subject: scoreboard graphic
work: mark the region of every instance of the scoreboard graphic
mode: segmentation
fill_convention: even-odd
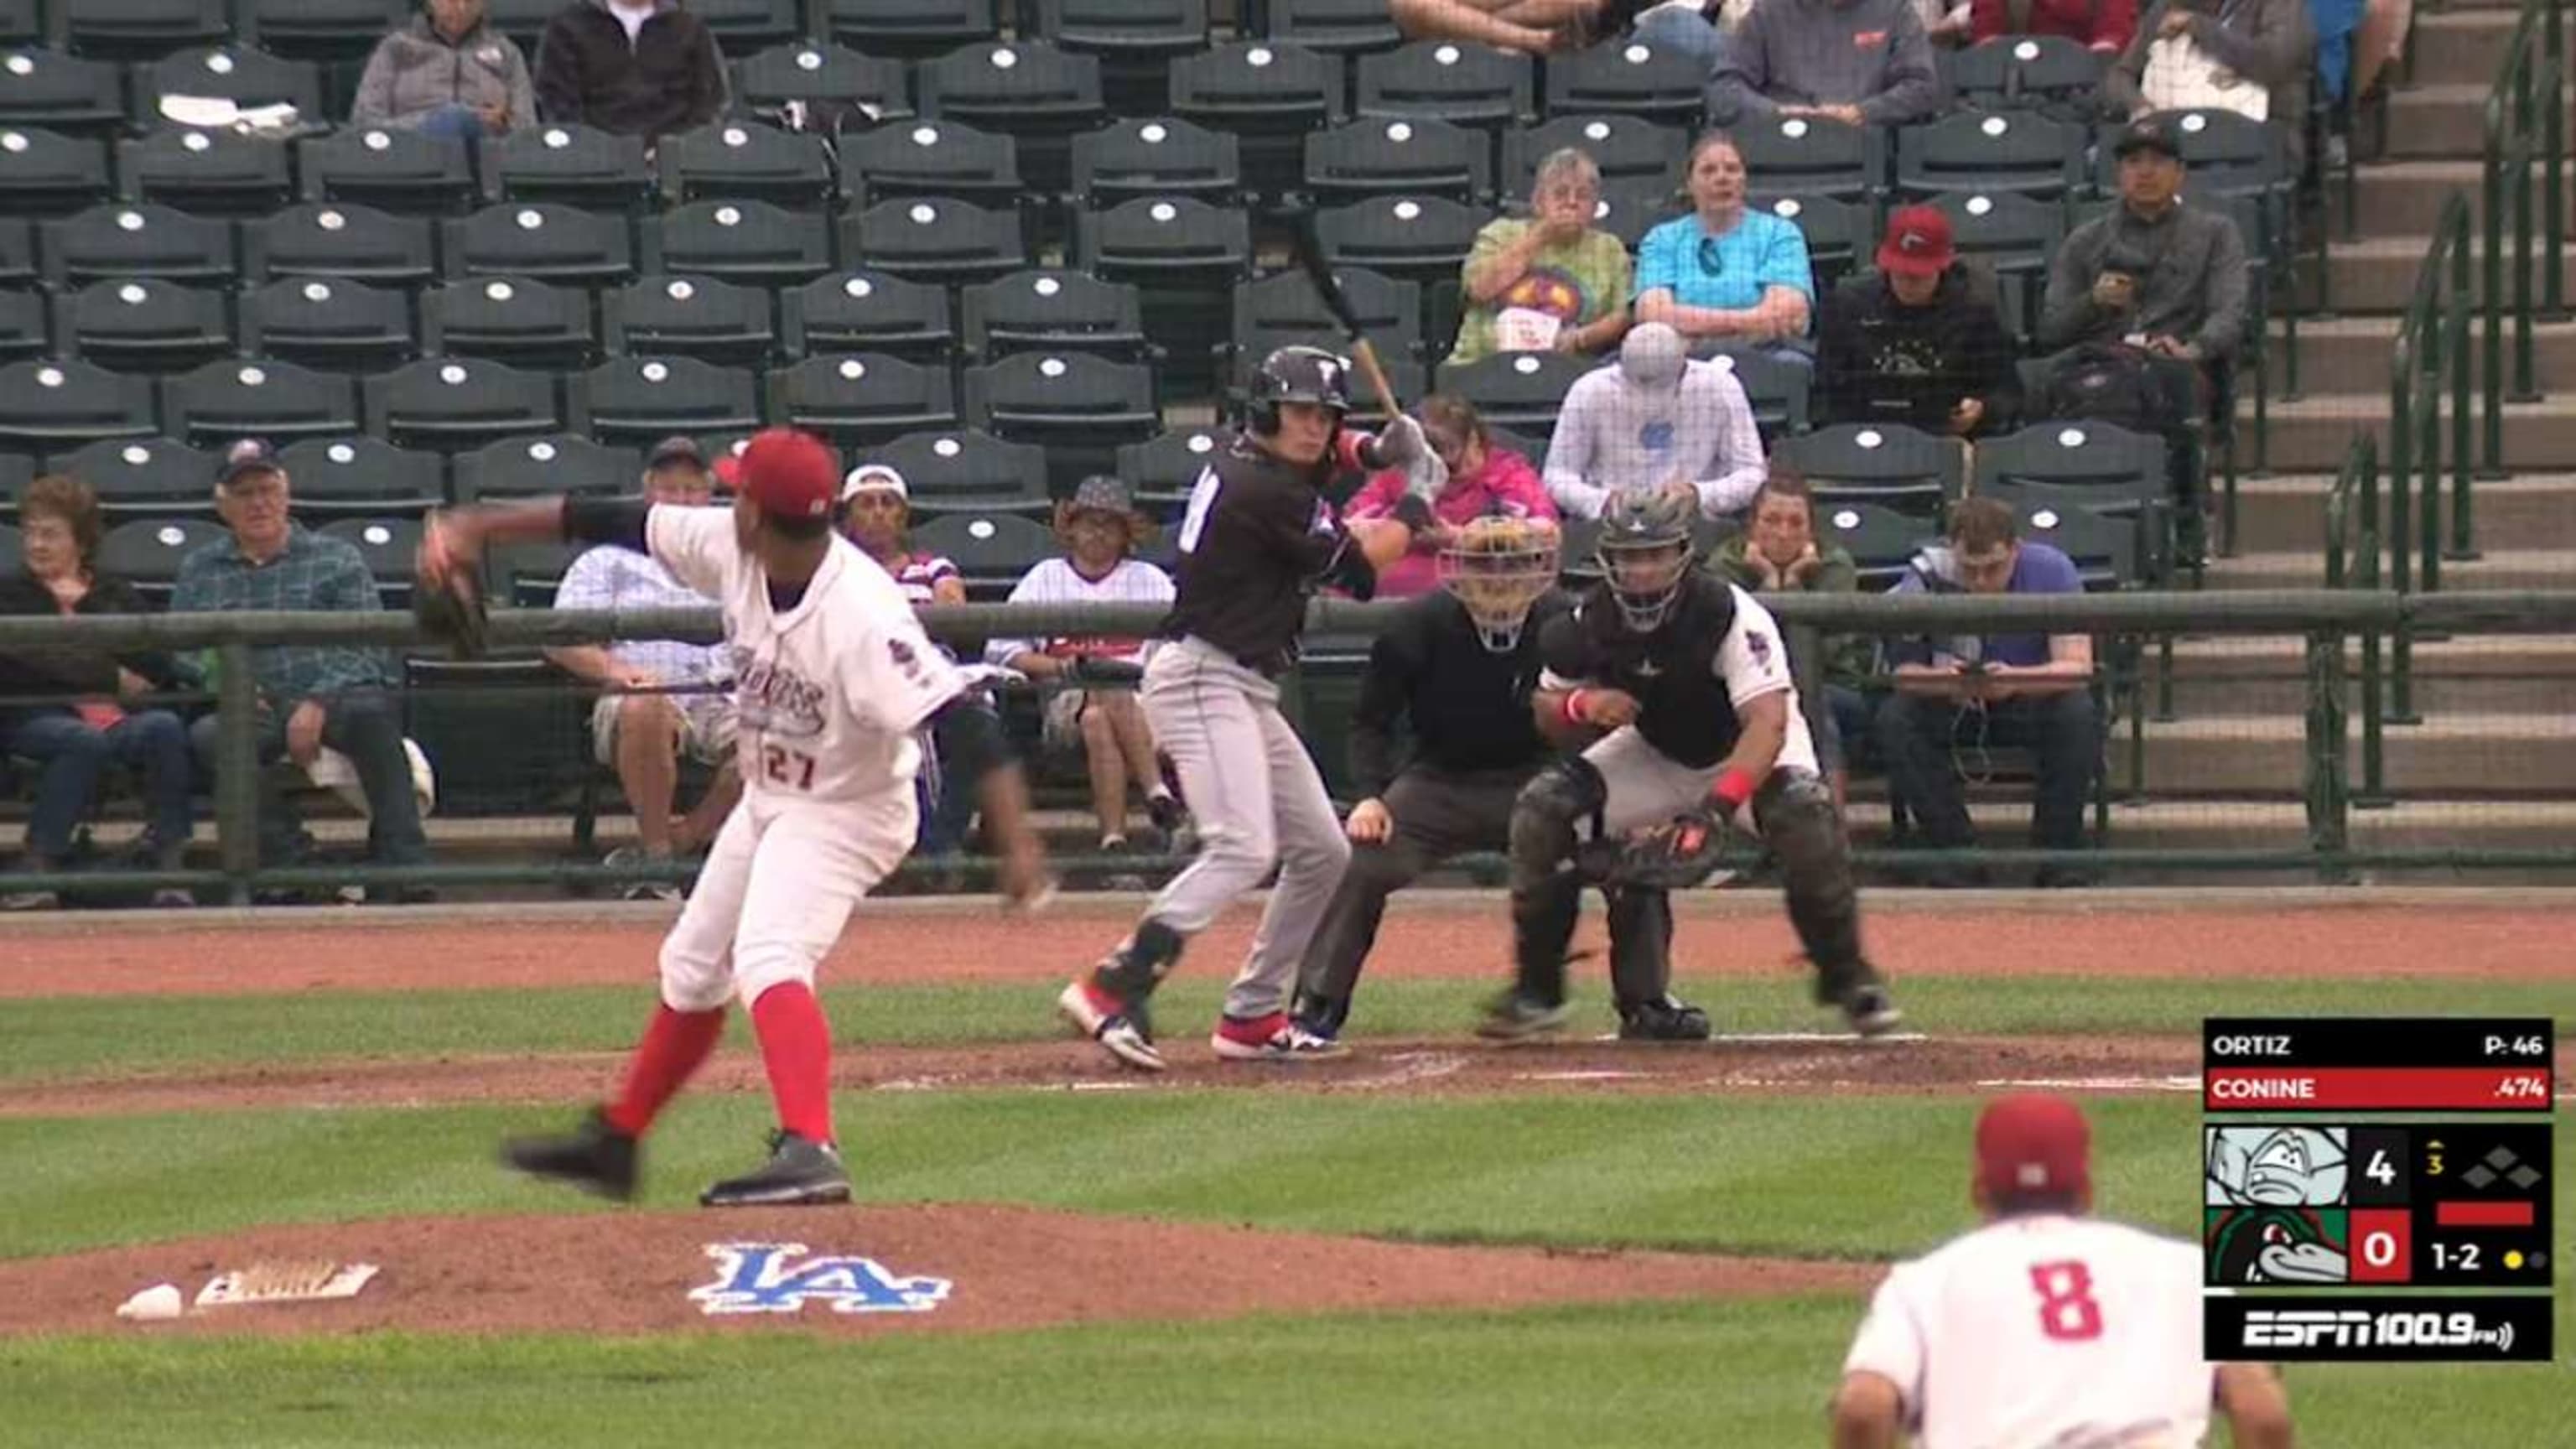
[[[2555,1093],[2554,1041],[2548,1020],[2345,1019],[2280,1021],[2212,1020],[2205,1024],[2201,1188],[2206,1350],[2212,1359],[2548,1360],[2557,1249],[2551,1213],[2557,1178],[2550,1119]],[[2445,1114],[2452,1120],[2375,1121],[2368,1113]]]

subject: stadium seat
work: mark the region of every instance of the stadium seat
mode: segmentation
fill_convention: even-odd
[[[820,0],[817,16],[834,41],[868,54],[917,59],[948,53],[960,46],[993,39],[1001,33],[997,0]]]
[[[747,121],[729,119],[660,140],[654,152],[654,166],[666,205],[714,197],[768,201],[787,208],[820,206],[835,198],[839,185],[828,144],[819,134],[797,133]]]
[[[1052,530],[1030,519],[1002,512],[948,514],[928,519],[912,532],[915,549],[952,560],[964,581],[971,601],[1000,603],[1033,565],[1059,552]]]
[[[1709,68],[1704,60],[1633,37],[1595,44],[1567,54],[1549,56],[1546,66],[1543,112],[1552,118],[1616,115],[1634,117],[1687,130],[1700,125]]]
[[[925,518],[953,512],[1008,512],[1044,517],[1051,508],[1045,450],[1028,444],[1011,443],[970,428],[906,434],[869,451],[867,460],[893,466],[906,479],[913,515]]]
[[[204,216],[253,216],[267,214],[286,204],[293,196],[292,151],[287,141],[220,130],[165,127],[136,140],[120,143],[118,163],[123,193],[129,201],[159,203]]]
[[[15,125],[0,128],[0,207],[17,216],[63,216],[106,202],[114,196],[110,149],[104,140]]]
[[[1174,116],[1239,138],[1246,185],[1264,196],[1282,197],[1297,188],[1302,170],[1302,138],[1306,133],[1347,119],[1344,71],[1340,57],[1277,41],[1247,41],[1217,46],[1174,63],[1169,87]]]
[[[1460,270],[1488,216],[1475,209],[1432,197],[1379,198],[1316,212],[1315,226],[1324,255],[1337,267],[1356,266],[1375,270],[1395,279],[1415,281],[1423,286],[1427,305],[1423,331],[1430,336],[1454,335],[1454,313]]]
[[[1340,205],[1378,196],[1433,196],[1464,204],[1489,205],[1494,195],[1491,136],[1437,119],[1366,117],[1305,137],[1302,188],[1315,205]]]
[[[43,38],[45,31],[43,13],[37,0],[0,0],[0,45],[11,46],[34,43]]]
[[[920,65],[917,78],[921,114],[1015,137],[1020,171],[1033,190],[1048,196],[1064,194],[1069,182],[1071,137],[1105,123],[1110,116],[1103,98],[1100,62],[1093,55],[1070,53],[1036,40],[978,42]]]
[[[1985,111],[2045,107],[2090,108],[2095,101],[2109,58],[2077,41],[2061,36],[2000,36],[1960,50],[1935,52],[1949,92],[1962,105]]]
[[[1244,186],[1238,138],[1172,117],[1115,120],[1108,127],[1073,138],[1070,160],[1071,172],[1067,201],[1074,208],[1103,208],[1143,197],[1187,196],[1219,206],[1241,204]]]
[[[53,325],[47,294],[39,290],[0,289],[0,364],[54,355]]]
[[[723,366],[762,365],[777,348],[779,336],[768,291],[704,276],[649,275],[602,297],[602,333],[607,352],[689,357]]]
[[[947,365],[955,355],[957,339],[948,292],[940,285],[909,280],[880,271],[855,268],[779,293],[782,351],[791,358],[824,353],[876,352],[923,364]]]
[[[533,68],[538,58],[542,33],[550,21],[563,7],[557,0],[487,0],[485,15],[487,24],[511,38],[520,48]]]
[[[1338,326],[1312,327],[1295,325],[1257,326],[1230,339],[1228,349],[1232,362],[1226,389],[1226,414],[1241,419],[1252,374],[1262,359],[1281,346],[1311,346],[1346,357],[1350,346]],[[1417,360],[1381,351],[1380,362],[1399,401],[1419,399],[1429,391],[1427,366]],[[1386,410],[1366,381],[1354,374],[1349,380],[1351,409],[1346,418],[1352,427],[1375,428],[1388,420]]]
[[[767,46],[786,43],[803,35],[806,29],[801,0],[689,0],[688,10],[699,18],[716,40],[723,54],[748,54]]]
[[[1992,272],[2006,303],[2008,328],[2015,318],[2034,323],[2049,267],[2068,230],[2063,204],[2010,193],[1946,192],[1931,198],[1950,220],[1956,251]],[[2031,340],[2027,326],[2012,329],[2017,344],[2028,346]]]
[[[524,277],[491,276],[455,281],[427,290],[421,298],[421,326],[424,349],[429,355],[484,359],[535,371],[577,370],[589,364],[599,350],[589,294],[576,287],[554,285]]]
[[[362,63],[385,34],[405,23],[414,9],[403,0],[237,0],[237,10],[244,23],[245,37],[277,55],[338,64]],[[334,107],[334,114],[345,113],[345,106]]]
[[[838,143],[851,200],[862,207],[897,197],[930,197],[960,199],[995,208],[1017,205],[1028,193],[1020,172],[1017,142],[1007,135],[984,131],[964,123],[925,118],[882,125]]]
[[[995,280],[1031,265],[1028,242],[1017,213],[988,209],[963,200],[929,198],[895,198],[842,218],[843,253],[848,260],[919,282],[959,287]]]
[[[1550,439],[1567,389],[1596,366],[1591,360],[1555,352],[1496,353],[1462,366],[1442,367],[1438,379],[1439,390],[1466,398],[1488,422],[1537,439]]]
[[[51,457],[45,470],[77,477],[90,485],[104,514],[113,522],[140,516],[213,515],[213,492],[219,473],[218,457],[166,437],[103,439]]]
[[[559,434],[510,438],[457,454],[453,460],[454,497],[458,503],[518,499],[559,493],[592,496],[641,494],[642,455],[633,449],[603,445],[585,437]]]
[[[555,432],[565,427],[568,415],[558,398],[554,377],[486,360],[454,358],[427,358],[365,381],[368,425],[396,446],[445,454],[475,449],[514,435]]]
[[[1260,0],[1267,17],[1267,34],[1274,39],[1288,41],[1314,51],[1337,57],[1393,49],[1404,43],[1404,37],[1390,18],[1387,0]]]
[[[1975,448],[1975,490],[1982,493],[1990,483],[2033,482],[2056,486],[2099,488],[2125,494],[2155,492],[2160,497],[2165,478],[2165,443],[2160,437],[2130,432],[2107,423],[2062,420],[2035,423],[2005,436],[1980,440]]]
[[[337,436],[361,431],[359,392],[355,378],[320,372],[274,358],[224,359],[161,381],[161,414],[169,434],[198,446],[219,447],[238,438],[253,437],[284,445],[303,438]]]
[[[1748,197],[1748,206],[1771,212],[1797,226],[1807,245],[1818,300],[1836,282],[1874,256],[1880,235],[1870,207],[1820,195],[1772,197],[1757,195]]]
[[[2036,114],[1984,114],[1961,112],[1921,125],[1900,128],[1896,134],[1896,191],[1909,196],[1928,196],[1943,192],[2014,193],[2052,200],[2081,187],[2086,129]]]
[[[1605,185],[1595,209],[1594,225],[1619,239],[1633,256],[1643,237],[1657,225],[1688,213],[1688,204],[1676,187],[1658,183],[1619,185]]]
[[[1078,270],[1032,269],[963,292],[963,318],[967,356],[986,361],[1011,352],[1078,350],[1125,361],[1144,361],[1149,351],[1136,287],[1104,281]]]
[[[1862,592],[1881,593],[1904,576],[1911,559],[1924,546],[1939,540],[1939,522],[1869,503],[1844,502],[1818,508],[1814,528],[1820,543],[1840,546],[1854,557]]]
[[[1747,168],[1749,189],[1767,196],[1825,196],[1854,203],[1871,199],[1883,188],[1886,172],[1884,131],[1812,117],[1765,118],[1739,126],[1732,132]]]
[[[1900,424],[1864,422],[1834,425],[1780,439],[1769,453],[1774,464],[1795,469],[1812,488],[1819,508],[1860,501],[1932,517],[1961,493],[1964,464],[1960,443]]]
[[[844,446],[874,446],[912,432],[954,427],[959,417],[951,378],[945,367],[922,366],[880,353],[810,357],[792,367],[768,373],[772,413],[782,422],[821,434]]]
[[[1677,194],[1682,184],[1682,167],[1689,143],[1687,131],[1634,115],[1559,115],[1538,126],[1504,132],[1499,186],[1507,201],[1527,202],[1539,164],[1556,150],[1572,148],[1587,154],[1600,174],[1602,189],[1651,190]]]
[[[1730,365],[1744,391],[1767,445],[1785,434],[1807,431],[1809,415],[1809,395],[1814,380],[1811,366],[1783,360],[1760,351],[1718,349],[1716,357]]]
[[[54,0],[56,33],[71,49],[83,55],[111,61],[145,61],[181,48],[217,44],[232,36],[233,21],[228,0]]]
[[[553,203],[504,203],[486,207],[469,217],[442,223],[445,268],[448,277],[519,276],[563,284],[590,287],[621,284],[635,275],[631,240],[624,220]]]
[[[179,283],[231,283],[238,271],[232,229],[225,221],[188,215],[166,206],[146,203],[99,206],[42,226],[45,277],[59,287],[78,287],[103,278],[149,277]]]
[[[211,517],[170,517],[135,519],[110,526],[99,545],[95,565],[98,571],[127,581],[156,608],[166,606],[186,556],[207,545],[230,538],[226,526]]]
[[[1249,274],[1252,255],[1250,216],[1242,205],[1214,205],[1185,196],[1132,199],[1103,210],[1087,210],[1075,216],[1074,253],[1078,267],[1102,278],[1139,287],[1147,332],[1166,352],[1165,372],[1179,386],[1194,389],[1215,384],[1218,349],[1226,338],[1229,298]]]
[[[35,223],[24,218],[0,215],[0,287],[31,287],[42,275]]]
[[[1485,46],[1428,40],[1409,43],[1391,51],[1359,55],[1356,61],[1356,115],[1363,117],[1432,117],[1489,133],[1536,120],[1534,65],[1530,57]]]
[[[283,449],[278,457],[290,478],[293,511],[307,518],[415,518],[446,503],[445,461],[435,453],[402,450],[377,437],[362,436],[308,440]]]
[[[15,526],[0,524],[0,555],[0,578],[15,577],[23,567],[23,544],[20,532]],[[11,487],[11,498],[24,491],[25,460],[12,455],[0,455],[0,484]]]
[[[0,126],[49,129],[68,134],[110,138],[126,128],[127,117],[122,74],[115,63],[41,47],[24,46],[0,54],[0,72],[8,78],[0,87]]]
[[[2074,562],[2088,592],[2110,591],[2142,581],[2163,582],[2166,572],[2161,538],[2170,526],[2163,498],[2103,499],[2095,488],[1999,481],[1980,485],[1979,495],[2010,506],[2021,526],[2021,538],[2055,545]]]
[[[415,566],[422,533],[422,522],[416,517],[384,516],[339,517],[323,524],[318,532],[356,548],[377,586],[384,608],[398,610],[410,608],[414,588]],[[296,504],[305,505],[298,477]]]
[[[1126,445],[1119,450],[1116,475],[1131,484],[1138,508],[1166,522],[1179,514],[1208,464],[1214,460],[1231,435],[1225,428],[1193,427],[1166,432],[1144,442]]]
[[[802,284],[831,271],[834,262],[831,218],[819,210],[788,210],[764,201],[707,200],[682,205],[643,222],[642,271],[698,275],[769,288]]]
[[[253,355],[278,357],[324,371],[365,373],[397,366],[420,354],[410,296],[403,291],[337,278],[310,276],[281,278],[241,294],[239,306],[243,350]]]
[[[1347,347],[1337,322],[1302,269],[1291,268],[1235,289],[1223,373],[1228,380],[1229,406],[1238,406],[1252,369],[1282,340],[1319,340],[1337,352]],[[1424,353],[1419,286],[1410,282],[1398,282],[1360,267],[1335,268],[1345,299],[1381,359],[1391,369],[1414,365]]]
[[[219,291],[194,289],[151,278],[101,280],[57,299],[56,335],[67,352],[105,367],[154,373],[182,372],[237,350],[226,296]]]
[[[619,135],[575,123],[552,122],[540,127],[521,127],[481,143],[479,161],[486,202],[549,202],[596,211],[640,211],[649,205],[654,187],[643,136]]]
[[[329,135],[304,138],[296,144],[303,196],[306,201],[354,203],[401,214],[455,216],[471,210],[480,194],[469,150],[461,144],[399,127],[347,128]]]
[[[293,106],[301,122],[328,122],[320,69],[309,62],[285,60],[252,45],[224,44],[209,48],[185,50],[136,66],[133,79],[135,121],[147,129],[163,120],[162,99],[170,96],[229,100],[245,110],[281,104]]]
[[[1162,429],[1152,368],[1078,353],[1031,353],[1016,354],[964,372],[964,421],[1006,440],[1034,444],[1047,450],[1052,492],[1068,495],[1083,476],[1112,469],[1119,445],[1146,440]]]
[[[835,107],[855,107],[879,120],[908,118],[913,112],[908,74],[901,61],[862,53],[841,45],[799,40],[758,52],[737,63],[732,84],[736,103],[766,120],[781,121],[792,102],[808,110],[808,128],[820,130]]]
[[[2270,125],[2227,110],[2185,110],[2154,113],[2181,145],[2192,194],[2203,197],[2246,195],[2281,196],[2295,183],[2280,131]],[[2117,195],[2115,144],[2121,126],[2105,125],[2096,132],[2097,154],[2095,189],[2103,196]]]
[[[766,421],[757,374],[747,369],[730,369],[683,357],[616,357],[571,380],[571,415],[575,431],[584,424],[603,441],[649,445],[668,435],[757,429]]]
[[[1095,57],[1100,61],[1103,95],[1113,115],[1150,116],[1163,114],[1169,106],[1168,74],[1173,61],[1206,48],[1210,39],[1210,7],[1207,0],[1025,0],[1022,9],[1023,34],[1033,22],[1036,35],[1067,52]]]
[[[366,206],[334,202],[302,205],[243,226],[243,271],[253,281],[309,276],[330,277],[376,285],[409,287],[427,284],[439,275],[438,231],[427,218],[394,216]]]

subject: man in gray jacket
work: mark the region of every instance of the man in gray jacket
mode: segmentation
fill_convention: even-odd
[[[2244,243],[2231,216],[2188,206],[2181,195],[2185,171],[2177,140],[2163,120],[2133,122],[2115,141],[2120,199],[2109,211],[2075,228],[2055,255],[2037,328],[2040,346],[2056,351],[2086,343],[2131,343],[2156,358],[2206,368],[2224,364],[2242,343],[2250,279]]]
[[[2154,41],[2185,35],[2218,65],[2268,89],[2265,124],[2282,142],[2292,176],[2300,173],[2303,162],[2310,71],[2314,68],[2316,43],[2307,0],[2160,0],[2146,12],[2129,45],[2103,78],[2104,96],[2118,115],[2134,120],[2157,109],[2145,96],[2144,79]]]
[[[1897,126],[1931,117],[1940,102],[1928,35],[1912,0],[1762,0],[1725,45],[1710,91],[1710,116],[1720,126],[1768,117],[1819,117],[1854,125]]]
[[[485,0],[426,0],[421,16],[381,40],[368,61],[354,101],[351,120],[360,127],[396,127],[467,139],[499,134],[537,120],[530,66],[513,41],[485,24]]]

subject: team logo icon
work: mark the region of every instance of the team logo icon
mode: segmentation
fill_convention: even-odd
[[[2349,1216],[2346,1210],[2279,1207],[2207,1208],[2204,1229],[2205,1256],[2212,1285],[2338,1283],[2350,1281]]]
[[[2205,1205],[2337,1206],[2343,1204],[2347,1178],[2347,1130],[2340,1128],[2234,1126],[2205,1129]]]
[[[953,1281],[929,1276],[898,1276],[870,1257],[841,1255],[813,1255],[804,1243],[727,1243],[706,1245],[706,1253],[717,1265],[716,1280],[687,1294],[709,1316],[763,1313],[795,1314],[816,1300],[840,1313],[929,1312],[947,1299]]]

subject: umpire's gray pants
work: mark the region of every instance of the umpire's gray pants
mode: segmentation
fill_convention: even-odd
[[[1199,855],[1154,898],[1147,915],[1185,937],[1195,935],[1278,865],[1279,877],[1245,963],[1228,991],[1223,1009],[1228,1016],[1254,1018],[1284,1010],[1298,969],[1351,855],[1328,794],[1303,742],[1279,712],[1277,683],[1195,636],[1156,648],[1144,674],[1139,697],[1157,743],[1173,760],[1200,840]]]
[[[1535,767],[1458,773],[1417,765],[1402,770],[1381,798],[1394,824],[1387,842],[1354,846],[1350,862],[1300,971],[1299,988],[1307,996],[1347,1003],[1380,928],[1387,898],[1444,859],[1469,851],[1507,852],[1512,809]]]

